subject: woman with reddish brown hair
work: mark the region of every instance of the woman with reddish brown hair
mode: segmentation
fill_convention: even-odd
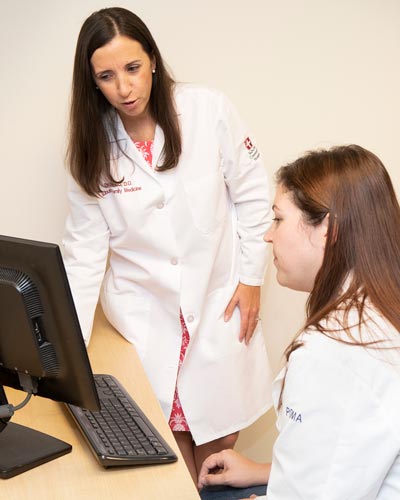
[[[225,499],[242,498],[256,492],[250,486],[268,483],[267,500],[344,500],[400,499],[400,239],[400,208],[389,176],[381,161],[372,153],[354,144],[309,153],[277,171],[277,190],[273,207],[275,215],[274,223],[265,236],[265,241],[272,244],[278,282],[283,286],[310,293],[307,304],[307,317],[301,332],[293,340],[286,351],[287,365],[277,378],[273,389],[279,435],[274,446],[272,464],[257,464],[229,450],[210,456],[203,464],[199,478],[203,499]],[[210,485],[231,485],[239,490],[214,491]]]

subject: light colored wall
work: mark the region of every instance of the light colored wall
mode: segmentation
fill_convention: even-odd
[[[251,0],[245,2],[234,0],[154,0],[150,2],[133,0],[118,2],[142,17],[150,28],[177,79],[202,83],[219,88],[229,95],[253,130],[271,175],[282,164],[294,159],[307,149],[341,143],[357,143],[375,152],[385,162],[398,191],[400,187],[399,118],[400,114],[400,2],[396,0]],[[74,48],[81,23],[93,11],[111,4],[98,0],[0,0],[1,9],[0,24],[0,233],[60,243],[67,208],[65,193],[65,171],[63,166],[69,93]],[[263,323],[273,370],[278,372],[283,349],[302,323],[305,296],[279,287],[274,281],[275,270],[270,265],[263,293]],[[238,448],[254,458],[269,459],[275,434],[273,411],[241,434]]]

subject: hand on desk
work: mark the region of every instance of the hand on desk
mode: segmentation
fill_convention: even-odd
[[[218,453],[210,455],[203,463],[199,475],[198,486],[200,489],[206,486],[220,485],[237,487],[239,488],[268,483],[271,464],[260,464],[244,457],[233,450],[229,449]],[[254,496],[249,498],[255,498]]]

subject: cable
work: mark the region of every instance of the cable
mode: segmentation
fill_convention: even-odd
[[[11,417],[14,413],[16,411],[22,408],[28,403],[32,396],[32,394],[27,394],[26,398],[19,404],[15,406],[10,404],[5,404],[0,406],[0,418],[7,418]]]

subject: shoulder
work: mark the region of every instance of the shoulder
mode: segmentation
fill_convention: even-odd
[[[321,327],[325,332],[335,343],[343,347],[347,343],[353,344],[358,343],[366,344],[370,343],[374,351],[376,351],[375,347],[382,348],[379,350],[383,351],[382,347],[386,348],[393,348],[399,355],[399,364],[400,362],[400,333],[370,302],[366,301],[361,318],[360,320],[359,312],[355,307],[346,312],[342,309],[338,310],[333,313],[326,319],[321,322]],[[356,349],[357,352],[368,352],[372,350],[361,347],[361,349]],[[343,330],[345,325],[348,331]]]
[[[188,83],[176,83],[174,89],[174,96],[178,111],[182,108],[196,108],[200,110],[212,109],[215,111],[222,110],[227,107],[231,107],[232,105],[228,97],[220,90],[203,85]]]
[[[335,400],[357,400],[361,399],[375,402],[379,406],[384,400],[387,404],[390,400],[400,412],[400,357],[397,355],[397,362],[393,363],[382,359],[378,351],[359,346],[346,344],[315,331],[306,331],[301,336],[303,345],[291,353],[287,366],[284,394],[299,397],[317,399],[321,405],[324,400],[330,406]]]
[[[223,92],[217,89],[204,85],[192,83],[177,82],[174,87],[174,92],[176,100],[187,98],[187,99],[194,98],[200,98],[213,100],[214,99],[222,99],[225,95]]]
[[[345,390],[352,385],[370,393],[379,399],[390,393],[400,392],[400,357],[399,334],[390,323],[369,307],[368,317],[361,327],[356,326],[356,315],[349,316],[349,321],[353,320],[352,334],[356,341],[367,342],[373,340],[383,340],[383,349],[376,348],[381,344],[375,344],[368,346],[355,345],[345,334],[337,335],[338,338],[332,338],[335,328],[339,328],[339,318],[333,318],[326,322],[328,331],[324,334],[311,329],[304,332],[300,336],[303,346],[294,351],[290,357],[288,365],[288,375],[297,373],[305,370],[309,371],[311,376],[315,377],[319,380],[324,380],[333,386],[337,384],[342,386]],[[388,350],[388,341],[392,347]]]

